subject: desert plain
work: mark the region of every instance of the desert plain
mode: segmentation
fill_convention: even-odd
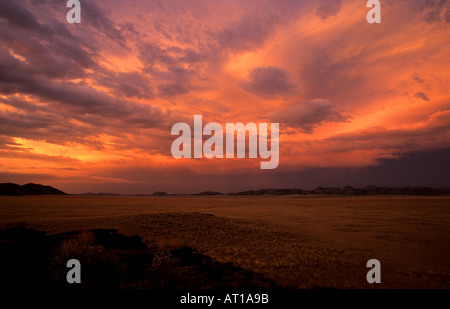
[[[450,288],[450,196],[354,196],[348,197],[295,195],[277,196],[89,196],[68,195],[64,196],[0,196],[0,227],[23,226],[51,234],[86,229],[116,229],[127,236],[139,235],[147,245],[173,249],[188,246],[220,263],[229,263],[272,279],[280,288],[361,288],[365,289],[418,288]],[[381,284],[369,284],[365,278],[369,269],[365,266],[369,259],[378,259],[381,264]]]

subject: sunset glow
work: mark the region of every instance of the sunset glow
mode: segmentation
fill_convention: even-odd
[[[188,193],[210,190],[225,192],[266,187],[313,187],[319,185],[406,185],[449,186],[448,173],[433,174],[434,183],[421,174],[428,167],[417,164],[417,178],[401,178],[401,166],[385,178],[358,178],[358,169],[373,170],[388,163],[394,165],[414,156],[448,150],[450,146],[450,3],[439,1],[384,1],[382,24],[367,24],[365,1],[174,1],[82,1],[82,24],[66,23],[67,7],[60,1],[0,1],[0,181],[21,183],[32,182],[49,184],[71,193],[89,192],[150,193],[157,191]],[[204,122],[280,123],[280,162],[276,170],[259,171],[259,159],[216,159],[176,160],[170,152],[173,139],[169,129],[177,122],[193,123],[193,115],[203,115]]]

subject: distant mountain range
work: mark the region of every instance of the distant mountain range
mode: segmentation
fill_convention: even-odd
[[[27,195],[67,195],[67,193],[49,186],[46,186],[38,184],[30,183],[24,185],[20,185],[12,183],[0,183],[0,195],[18,196]]]
[[[450,189],[441,189],[426,187],[414,187],[410,186],[400,187],[383,187],[373,185],[362,188],[354,188],[350,186],[335,188],[337,187],[318,187],[312,190],[296,189],[269,189],[251,190],[225,194],[220,192],[212,191],[207,191],[191,194],[171,194],[160,191],[155,192],[152,194],[139,194],[133,196],[204,196],[227,195],[253,196],[264,195],[333,195],[352,196],[375,195],[450,195]],[[120,195],[122,194],[106,193],[84,193],[80,195],[90,195],[111,196]]]
[[[330,195],[353,196],[376,195],[421,195],[425,196],[438,195],[450,195],[450,189],[442,189],[426,187],[415,187],[411,186],[399,187],[383,187],[372,185],[361,188],[354,188],[350,186],[340,187],[318,187],[312,190],[294,189],[269,189],[251,190],[225,194],[213,191],[208,191],[192,194],[170,194],[160,191],[155,192],[152,194],[141,194],[133,196],[184,196],[182,195],[199,196],[230,195],[249,196],[274,195]],[[0,183],[0,195],[20,196],[23,195],[67,195],[67,193],[52,187],[38,184],[29,183],[21,186],[13,183]],[[99,196],[120,196],[123,194],[111,193],[97,193],[90,192],[79,194],[90,196],[94,195]]]
[[[230,193],[230,195],[288,195],[295,194],[308,195],[312,194],[319,195],[347,195],[351,196],[368,195],[445,195],[450,194],[450,189],[439,189],[427,187],[414,187],[410,186],[400,187],[381,187],[373,185],[362,188],[354,188],[350,186],[337,188],[333,187],[318,187],[312,190],[292,189],[270,189],[252,190],[235,193]]]

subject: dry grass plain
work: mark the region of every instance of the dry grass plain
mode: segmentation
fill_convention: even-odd
[[[220,262],[231,262],[248,270],[264,274],[283,287],[302,288],[450,288],[450,196],[424,197],[388,196],[358,197],[305,196],[272,196],[250,197],[245,196],[173,197],[36,196],[0,197],[0,227],[25,222],[26,226],[51,233],[94,228],[117,228],[122,234],[142,236],[146,243],[171,248],[188,245]],[[374,258],[381,260],[381,284],[371,285],[366,282],[367,261]]]

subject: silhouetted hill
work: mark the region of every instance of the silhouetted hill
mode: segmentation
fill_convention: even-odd
[[[401,187],[380,187],[373,185],[362,188],[354,188],[350,186],[337,188],[333,187],[318,187],[312,190],[292,189],[271,189],[251,190],[234,193],[230,193],[230,195],[287,195],[298,194],[307,195],[312,194],[335,195],[347,195],[351,196],[358,195],[446,195],[450,194],[450,189],[441,189],[425,187],[413,187],[409,186]]]
[[[311,192],[307,190],[297,189],[261,189],[259,190],[251,190],[235,193],[229,193],[232,195],[283,195],[302,194],[308,194]]]
[[[268,195],[332,195],[353,196],[376,195],[422,195],[426,196],[437,195],[450,195],[450,188],[444,189],[425,187],[403,186],[405,187],[390,187],[370,185],[362,188],[355,188],[351,186],[339,187],[318,187],[312,190],[307,190],[295,188],[287,189],[268,189],[250,190],[232,193],[224,194],[220,192],[210,191],[206,191],[193,194],[169,194],[165,192],[159,191],[149,194],[141,194],[132,196],[183,196],[187,195],[196,196],[231,195],[251,196]],[[13,183],[0,183],[0,195],[18,196],[25,195],[67,195],[67,193],[52,187],[38,184],[30,183],[21,186]],[[124,194],[108,193],[98,193],[87,192],[78,195],[113,196],[121,196]]]
[[[92,196],[121,196],[122,194],[106,192],[97,192],[99,193],[93,192],[84,192],[77,195]]]
[[[159,191],[157,191],[152,194],[150,195],[153,196],[168,196],[169,194],[165,192]]]
[[[209,191],[203,191],[205,192],[201,192],[194,194],[191,195],[198,196],[206,196],[219,195],[223,195],[223,194],[219,192]]]
[[[38,184],[30,183],[24,185],[20,185],[12,183],[0,183],[0,195],[18,196],[25,195],[67,195],[67,193],[57,189],[50,186],[46,186]]]

